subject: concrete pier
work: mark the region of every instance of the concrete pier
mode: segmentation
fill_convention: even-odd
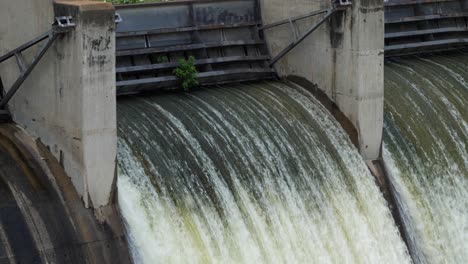
[[[293,75],[302,77],[316,85],[325,92],[328,96],[353,123],[358,133],[360,151],[365,159],[371,160],[379,158],[382,139],[383,117],[383,99],[384,20],[383,1],[354,0],[352,6],[346,11],[337,13],[326,23],[320,27],[298,46],[277,63],[275,67],[281,76]],[[261,0],[262,16],[264,25],[310,12],[331,7],[331,1],[297,0],[293,1],[273,0]],[[265,30],[266,39],[272,56],[276,55],[294,39],[294,34],[289,24]],[[320,16],[301,20],[296,23],[299,32],[304,32],[318,21]]]
[[[75,29],[63,36],[59,37],[27,79],[8,106],[15,122],[26,129],[31,135],[38,138],[49,147],[51,152],[60,162],[87,207],[98,208],[107,205],[111,202],[115,179],[116,140],[115,45],[114,7],[108,3],[85,1],[9,0],[1,2],[0,15],[2,22],[0,26],[0,55],[5,53],[49,30],[56,16],[72,16],[76,25]],[[14,58],[0,65],[0,75],[7,89],[20,73]],[[24,52],[25,61],[31,61],[35,50]]]

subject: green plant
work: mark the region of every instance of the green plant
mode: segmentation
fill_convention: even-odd
[[[174,75],[181,81],[182,87],[184,91],[188,91],[192,88],[198,85],[199,85],[199,83],[197,79],[197,74],[198,72],[195,66],[195,59],[193,56],[189,56],[188,60],[183,59],[179,59],[179,65],[173,72]]]

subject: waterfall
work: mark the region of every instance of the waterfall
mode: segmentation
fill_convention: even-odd
[[[385,109],[384,158],[407,231],[413,258],[417,263],[467,263],[468,259],[468,66],[468,54],[461,52],[447,54],[429,55],[388,60],[385,66]]]
[[[384,200],[360,155],[340,126],[321,104],[304,89],[293,84],[277,82],[224,85],[192,92],[120,99],[118,106],[118,177],[119,205],[126,223],[133,256],[137,263],[407,263],[411,261]]]

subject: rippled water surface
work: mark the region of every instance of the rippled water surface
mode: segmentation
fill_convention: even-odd
[[[398,199],[407,228],[414,259],[421,263],[468,263],[468,54],[461,52],[456,53],[388,60],[385,66],[385,140],[384,156]]]
[[[192,93],[130,98],[119,100],[118,115],[119,151],[118,155],[119,175],[118,182],[120,207],[126,221],[135,261],[142,263],[409,263],[409,258],[383,198],[365,164],[340,127],[323,107],[303,89],[294,85],[276,82],[257,83],[221,86]]]

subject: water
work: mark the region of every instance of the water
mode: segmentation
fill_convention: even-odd
[[[301,88],[276,82],[265,82],[254,84],[225,85],[192,93],[130,98],[119,101],[118,112],[118,171],[119,204],[128,228],[132,253],[137,263],[410,263],[409,256],[394,224],[384,200],[366,166],[346,135],[330,114],[307,92]]]
[[[413,257],[418,263],[468,263],[468,257],[468,66],[468,54],[461,52],[456,53],[389,60],[385,66],[385,139],[384,158],[391,173],[392,182],[397,193],[398,201],[411,241],[411,249]]]

